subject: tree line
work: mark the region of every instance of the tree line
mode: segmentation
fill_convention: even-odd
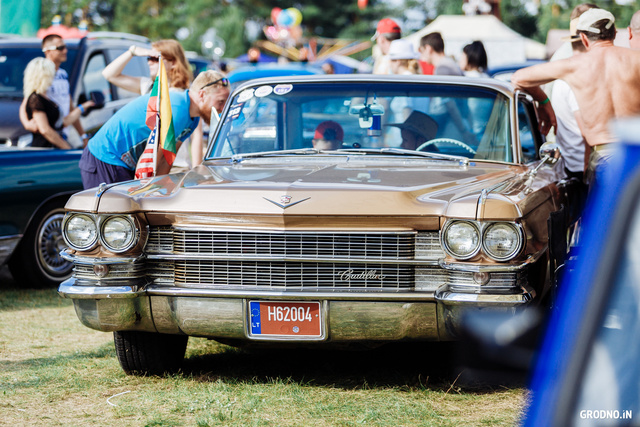
[[[301,26],[304,36],[366,40],[373,34],[377,21],[384,17],[392,17],[399,21],[406,34],[423,27],[441,14],[462,14],[463,0],[406,0],[393,2],[378,0],[352,0],[348,2],[337,0],[308,1],[268,0],[190,0],[186,2],[179,0],[42,0],[41,27],[48,27],[54,15],[60,15],[64,24],[70,26],[78,26],[84,19],[91,31],[117,31],[143,35],[153,40],[165,38],[178,38],[186,49],[202,53],[202,36],[212,29],[226,43],[225,57],[233,57],[243,54],[255,40],[266,39],[263,28],[272,25],[271,12],[276,7],[283,9],[293,7],[301,11],[303,18]],[[518,33],[544,43],[549,29],[557,28],[568,29],[570,13],[574,6],[584,2],[577,0],[501,0],[500,9],[503,22]],[[627,26],[632,14],[640,8],[640,0],[600,0],[593,3],[612,12],[616,18],[616,26],[621,29]]]

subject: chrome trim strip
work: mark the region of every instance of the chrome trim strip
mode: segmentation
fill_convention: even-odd
[[[197,254],[147,254],[146,258],[150,260],[214,260],[237,261],[269,261],[292,262],[309,262],[332,263],[342,263],[399,264],[438,266],[441,259],[409,259],[387,258],[309,258],[303,257],[299,258],[276,256],[269,257],[261,256],[231,256],[199,253]]]
[[[535,296],[535,291],[521,288],[509,293],[465,293],[452,291],[446,286],[437,290],[434,296],[437,302],[449,306],[491,307],[508,307],[521,306],[530,302]]]
[[[70,249],[68,248],[61,251],[60,255],[66,260],[72,262],[80,264],[130,264],[144,261],[146,255],[141,255],[137,257],[115,257],[111,258],[103,257],[95,257],[78,255],[69,253]]]
[[[79,286],[75,285],[76,281],[73,279],[69,279],[61,284],[58,289],[59,295],[64,298],[75,299],[126,299],[142,297],[146,294],[140,287],[135,285],[126,286]]]
[[[231,232],[245,233],[284,234],[298,234],[321,235],[351,234],[368,235],[366,234],[387,235],[415,235],[420,232],[413,230],[359,230],[293,230],[265,229],[242,227],[222,227],[213,225],[199,224],[174,224],[167,227],[174,230],[220,232],[230,233]],[[157,225],[150,225],[151,230],[158,227]],[[437,232],[437,230],[432,231]]]
[[[282,291],[263,291],[232,289],[202,289],[171,287],[156,285],[150,285],[146,287],[146,295],[151,296],[184,297],[208,297],[237,298],[269,299],[278,298],[284,300],[312,300],[316,301],[320,300],[375,301],[403,300],[410,301],[434,301],[434,293],[429,291],[420,293],[416,292],[399,292],[395,293],[385,292],[345,292],[344,290],[333,292],[322,291],[318,292]]]
[[[444,269],[467,272],[500,272],[519,271],[524,269],[535,263],[545,252],[544,250],[530,256],[525,260],[518,264],[482,265],[458,262],[452,262],[440,259],[439,266]]]

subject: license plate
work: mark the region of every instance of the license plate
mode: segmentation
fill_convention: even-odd
[[[322,330],[321,307],[319,302],[285,302],[263,301],[249,301],[249,311],[250,331],[252,336],[275,337],[301,337],[305,338],[316,337],[318,338],[322,336]]]

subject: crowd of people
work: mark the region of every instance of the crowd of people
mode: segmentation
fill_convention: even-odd
[[[160,40],[152,43],[150,49],[133,46],[105,67],[102,74],[109,83],[141,95],[119,111],[89,140],[79,120],[80,116],[96,106],[91,99],[75,107],[71,101],[67,74],[60,66],[66,59],[67,51],[63,38],[51,34],[42,40],[43,57],[31,60],[24,73],[24,99],[20,108],[20,118],[24,128],[33,133],[33,146],[70,148],[63,128],[72,124],[82,137],[85,146],[80,165],[85,189],[103,182],[108,183],[131,179],[150,132],[144,118],[152,86],[162,60],[168,73],[174,124],[180,150],[175,166],[184,169],[197,165],[202,161],[203,145],[202,120],[209,123],[212,107],[220,114],[229,94],[229,84],[223,72],[208,70],[194,79],[182,45],[174,40]],[[640,113],[640,97],[634,84],[640,71],[640,11],[634,15],[628,28],[629,49],[613,45],[616,35],[615,16],[594,4],[586,3],[575,7],[571,15],[570,36],[573,56],[518,70],[512,77],[513,87],[526,91],[536,100],[544,135],[553,127],[563,156],[567,176],[592,182],[601,166],[607,164],[615,138],[607,127],[612,119]],[[482,41],[473,41],[461,50],[459,63],[445,53],[445,44],[441,33],[434,32],[421,37],[417,51],[411,42],[402,38],[402,29],[392,18],[379,20],[373,38],[379,52],[373,66],[373,74],[421,75],[441,75],[487,77],[487,53]],[[438,123],[430,117],[407,113],[404,121],[388,124],[398,128],[402,136],[402,147],[412,149],[432,137]],[[314,146],[335,146],[343,130],[333,121],[316,130]],[[133,56],[146,56],[151,74],[147,77],[129,76],[122,73]],[[167,173],[171,165],[163,164],[162,156],[158,156],[157,173]],[[250,61],[257,61],[260,55],[259,49],[251,48]],[[541,85],[555,81],[549,95]],[[326,67],[327,74],[335,71]]]

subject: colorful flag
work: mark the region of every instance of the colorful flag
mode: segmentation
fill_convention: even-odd
[[[159,85],[159,106],[160,130],[158,139],[159,145],[163,150],[163,154],[170,167],[174,161],[176,156],[176,140],[172,117],[172,113],[169,92],[169,83],[166,70],[163,61],[159,60],[159,74],[160,78]]]
[[[145,149],[136,167],[135,177],[138,179],[151,177],[156,175],[157,146],[162,147],[162,152],[169,166],[171,166],[176,157],[176,144],[175,133],[173,125],[167,73],[161,57],[160,56],[158,75],[155,80],[149,98],[145,123],[151,130]]]

